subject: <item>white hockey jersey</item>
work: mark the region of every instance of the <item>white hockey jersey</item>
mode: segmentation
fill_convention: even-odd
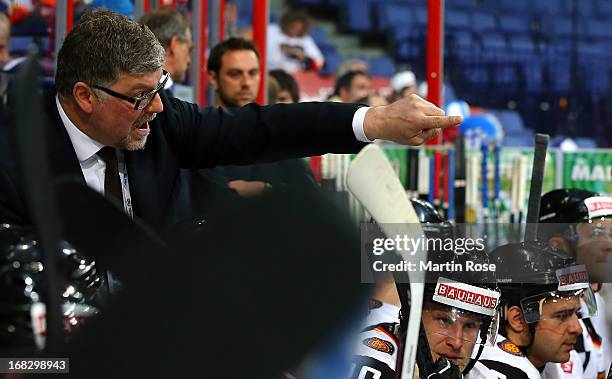
[[[364,322],[354,354],[354,360],[355,366],[351,378],[364,378],[373,377],[381,379],[394,379],[399,346],[397,338],[394,334],[394,329],[399,323],[399,314],[400,308],[396,306],[372,300],[370,306],[370,310]]]
[[[554,378],[565,379],[582,378],[582,364],[576,351],[570,351],[570,360],[562,365],[550,363],[545,366],[543,372],[540,372],[522,353],[516,345],[502,335],[498,335],[495,345],[484,348],[479,361],[496,374],[498,379],[550,379]]]

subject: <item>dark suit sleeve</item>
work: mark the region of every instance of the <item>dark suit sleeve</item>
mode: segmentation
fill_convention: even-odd
[[[239,164],[249,164],[257,162],[266,162],[315,155],[329,152],[340,153],[348,153],[357,151],[365,144],[356,140],[352,127],[352,119],[359,105],[338,103],[304,103],[288,105],[284,104],[265,106],[250,104],[232,112],[210,107],[201,108],[193,104],[187,103],[163,94],[164,111],[159,116],[159,121],[170,144],[179,158],[183,167],[211,167],[216,165]]]
[[[9,175],[5,171],[4,169],[0,168],[0,223],[7,223],[15,225],[26,225],[31,223],[31,220],[25,218],[27,214],[19,192],[17,190],[15,182],[11,180]]]

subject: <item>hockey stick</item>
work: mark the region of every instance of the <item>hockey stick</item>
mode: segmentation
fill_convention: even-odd
[[[454,192],[455,190],[455,205],[456,203],[455,217],[457,223],[464,223],[465,221],[466,186],[466,166],[465,143],[465,138],[463,134],[459,134],[455,142],[456,154]]]
[[[363,149],[356,157],[349,168],[347,179],[348,188],[374,218],[387,236],[391,238],[404,235],[414,239],[422,238],[423,234],[420,222],[401,184],[390,163],[382,151],[376,145],[370,144]],[[408,271],[410,283],[410,310],[403,356],[401,378],[406,379],[412,379],[414,368],[418,343],[422,309],[425,272],[420,270]],[[400,252],[403,260],[418,265],[419,261],[425,261],[427,257],[426,251],[422,247],[413,254],[405,251]]]
[[[546,159],[547,148],[549,141],[549,136],[545,134],[535,134],[535,148],[533,161],[531,183],[528,205],[527,222],[527,226],[525,234],[525,241],[532,241],[536,240],[537,234],[537,224],[539,219],[540,207]]]

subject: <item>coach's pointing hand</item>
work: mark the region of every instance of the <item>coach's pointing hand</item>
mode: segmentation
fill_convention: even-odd
[[[443,110],[414,94],[386,106],[374,107],[368,110],[365,116],[364,125],[365,134],[370,140],[383,139],[406,145],[420,145],[440,134],[442,129],[462,122],[462,118],[458,116],[446,116]]]

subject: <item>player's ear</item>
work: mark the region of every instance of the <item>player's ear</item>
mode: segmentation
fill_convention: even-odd
[[[518,306],[510,306],[507,310],[506,315],[507,321],[510,328],[516,333],[521,333],[528,328],[527,324],[524,319],[522,309]]]
[[[209,71],[208,72],[208,77],[210,85],[216,90],[218,89],[218,73],[215,71],[211,71],[213,70]]]

